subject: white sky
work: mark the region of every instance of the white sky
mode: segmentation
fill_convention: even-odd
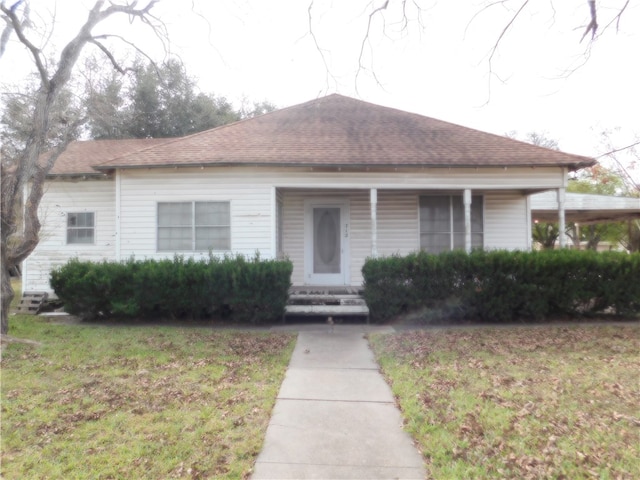
[[[524,0],[508,0],[483,11],[484,0],[420,0],[422,25],[412,1],[407,2],[409,24],[402,30],[400,11],[392,7],[401,1],[391,0],[384,25],[380,16],[374,19],[357,82],[359,54],[371,6],[383,3],[378,0],[314,0],[312,8],[312,28],[329,68],[329,73],[309,31],[308,9],[311,0],[165,0],[154,11],[166,23],[171,39],[171,51],[182,58],[190,75],[200,78],[200,89],[238,101],[244,96],[257,101],[267,100],[282,108],[334,92],[498,134],[516,130],[522,138],[527,132],[538,132],[558,141],[563,151],[595,156],[605,149],[600,146],[599,131],[615,128],[618,147],[640,136],[640,66],[637,59],[640,48],[640,2],[631,0],[617,29],[614,23],[591,47],[588,41],[579,42],[588,19],[587,0],[531,0],[501,43],[490,68],[487,57],[500,34]],[[57,7],[55,33],[49,44],[63,45],[65,35],[76,30],[90,0],[32,0],[33,9]],[[140,25],[117,24],[98,27],[94,32],[117,31],[145,49],[153,49],[161,56],[157,41],[152,48],[149,37],[140,36]],[[599,0],[601,31],[627,0]],[[0,75],[5,79],[17,74],[16,59],[8,54],[0,62]]]

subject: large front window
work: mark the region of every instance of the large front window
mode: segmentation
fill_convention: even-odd
[[[420,248],[431,253],[436,253],[465,248],[465,230],[464,207],[462,195],[432,195],[420,197]],[[471,244],[473,248],[481,248],[483,244],[483,196],[473,196],[471,206]]]
[[[176,202],[172,203],[158,203],[158,251],[205,251],[209,250],[222,251],[227,251],[231,249],[230,226],[230,202]]]

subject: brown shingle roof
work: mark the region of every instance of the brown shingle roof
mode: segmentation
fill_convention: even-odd
[[[136,139],[114,140],[76,141],[69,144],[66,149],[55,162],[54,166],[50,172],[50,175],[62,176],[69,175],[102,175],[92,167],[125,155],[167,142],[170,139]]]
[[[176,166],[227,165],[334,166],[344,167],[379,166],[485,167],[490,166],[565,166],[573,170],[596,163],[591,158],[555,151],[423,116],[373,104],[334,94],[257,117],[177,139],[170,139],[150,148],[128,152],[104,162],[93,162],[97,169]]]

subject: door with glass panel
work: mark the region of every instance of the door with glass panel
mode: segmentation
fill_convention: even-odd
[[[343,200],[308,200],[305,205],[305,283],[312,285],[344,285],[348,283],[349,232],[349,212],[348,203]]]

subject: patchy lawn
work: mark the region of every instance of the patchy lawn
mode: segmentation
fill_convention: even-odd
[[[512,478],[533,479],[544,478],[571,479],[575,478],[640,479],[640,325],[631,324],[620,326],[596,326],[484,328],[418,331],[399,334],[374,336],[371,343],[404,414],[407,431],[413,436],[423,453],[430,475],[434,478]]]
[[[294,345],[294,335],[216,331],[206,328],[124,327],[50,324],[36,317],[18,316],[10,318],[11,336],[36,340],[39,344],[12,343],[4,348],[2,363],[2,479],[49,478],[100,479],[240,478],[248,476],[262,445],[272,408]]]

